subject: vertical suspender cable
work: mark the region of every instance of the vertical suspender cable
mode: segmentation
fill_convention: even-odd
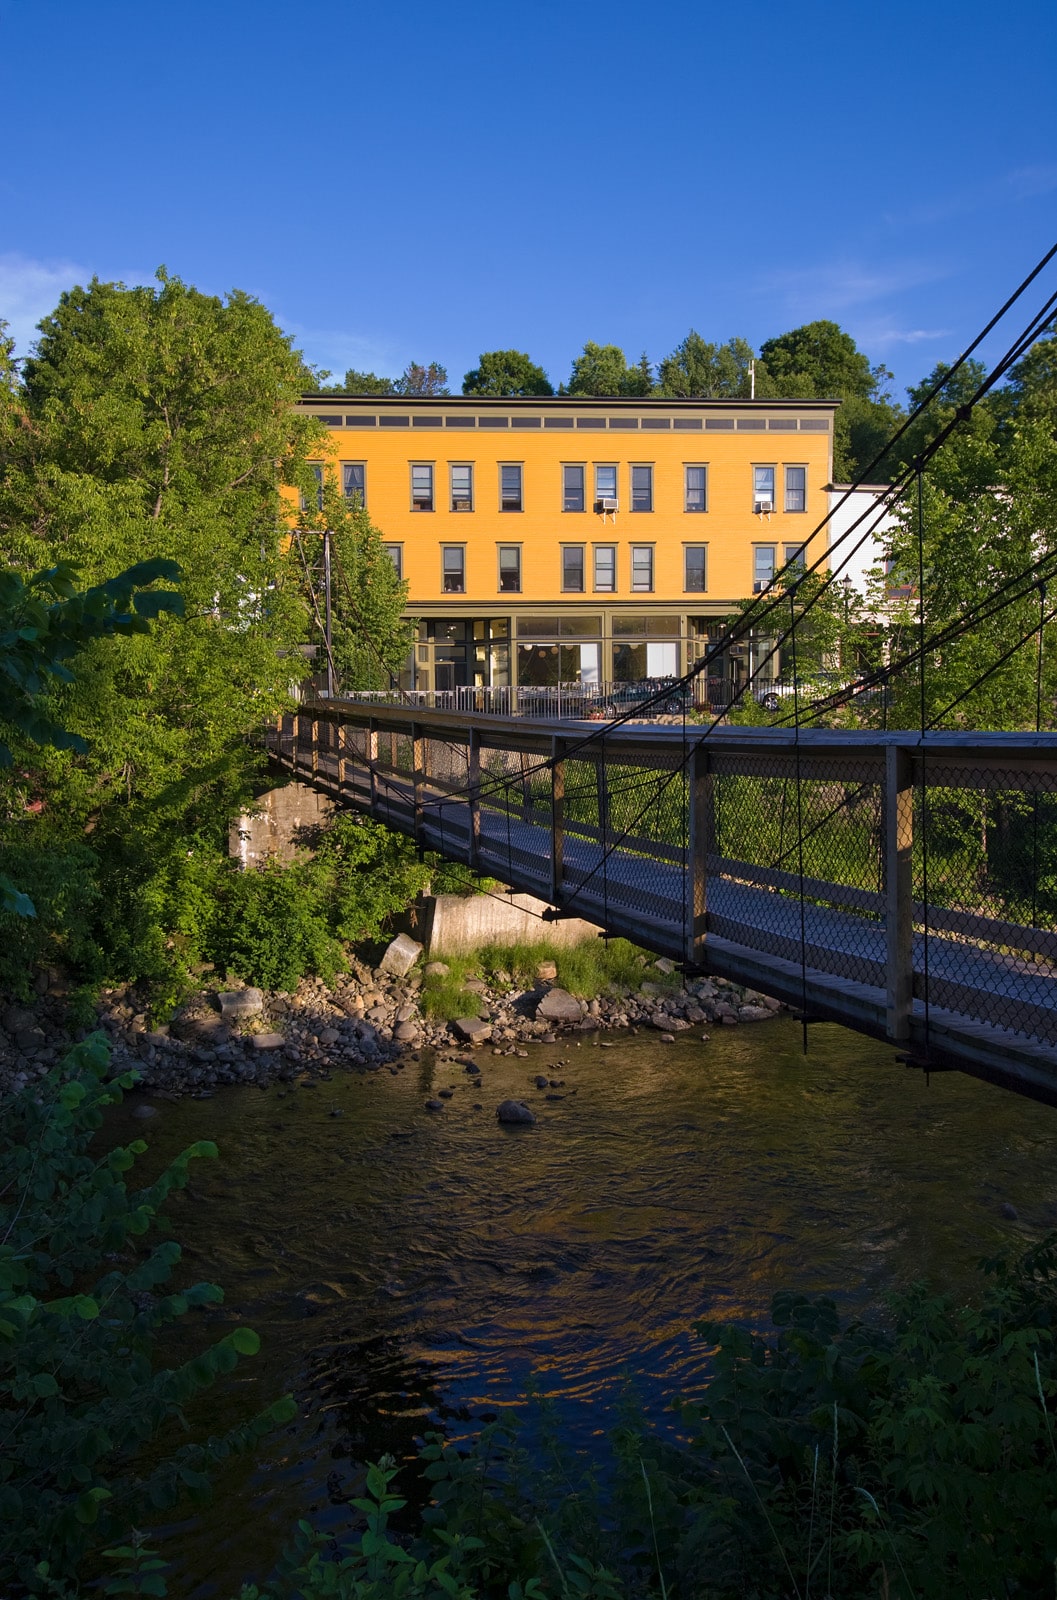
[[[790,636],[793,678],[794,726],[794,750],[798,873],[801,967],[802,1049],[806,1056],[808,1048],[808,1020],[806,966],[806,919],[804,889],[804,842],[802,808],[799,696],[795,602],[797,583],[790,588]]]
[[[1042,690],[1045,610],[1047,592],[1045,583],[1039,583],[1039,618],[1036,660],[1035,709],[1035,733],[1041,732]],[[1038,855],[1039,793],[1036,786],[1033,796],[1033,819],[1031,893],[1032,897],[1032,927],[1037,928],[1038,874],[1039,861]]]
[[[920,790],[923,926],[922,972],[924,995],[924,1049],[927,1062],[929,1046],[930,1003],[929,986],[929,890],[928,867],[928,806],[926,780],[925,737],[927,722],[926,693],[924,552],[923,547],[923,472],[919,461],[916,474],[917,486],[917,535],[919,636]]]

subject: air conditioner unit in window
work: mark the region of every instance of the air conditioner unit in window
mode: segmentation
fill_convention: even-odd
[[[760,515],[773,513],[773,500],[769,497],[757,497],[754,502],[754,513]]]
[[[597,509],[601,512],[617,512],[619,505],[618,497],[601,497],[597,502]]]
[[[753,586],[753,594],[759,594],[765,592],[769,586],[770,580],[755,580]]]

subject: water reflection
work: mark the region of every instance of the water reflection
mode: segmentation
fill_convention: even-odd
[[[1057,1113],[952,1073],[926,1083],[895,1064],[892,1051],[826,1025],[813,1030],[807,1059],[795,1023],[783,1020],[665,1045],[642,1035],[605,1050],[596,1043],[537,1047],[527,1060],[480,1055],[481,1079],[427,1057],[399,1073],[336,1078],[313,1089],[228,1090],[211,1101],[165,1105],[150,1132],[154,1160],[201,1136],[218,1139],[221,1163],[196,1170],[192,1192],[172,1209],[197,1274],[209,1273],[227,1288],[226,1318],[258,1327],[266,1343],[231,1404],[294,1390],[301,1417],[201,1520],[179,1531],[183,1569],[210,1578],[199,1593],[228,1592],[248,1570],[260,1575],[298,1515],[337,1529],[347,1524],[346,1498],[360,1487],[356,1464],[386,1451],[405,1456],[428,1416],[444,1410],[461,1425],[517,1397],[535,1373],[577,1439],[590,1440],[628,1373],[658,1415],[673,1393],[690,1391],[706,1377],[706,1354],[687,1330],[700,1315],[762,1323],[776,1288],[832,1292],[849,1309],[877,1304],[886,1289],[920,1276],[946,1288],[968,1283],[977,1257],[1057,1225],[1052,1149]],[[540,1118],[535,1128],[499,1128],[493,1108],[508,1095],[530,1099]],[[548,1103],[531,1082],[549,1068],[566,1081],[566,1099]],[[442,1113],[427,1113],[423,1100],[447,1086],[455,1091]],[[115,1120],[121,1137],[140,1131],[123,1110]],[[1002,1204],[1013,1204],[1021,1220],[1004,1220]]]

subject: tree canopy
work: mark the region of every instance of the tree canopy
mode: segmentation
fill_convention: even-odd
[[[732,338],[722,345],[710,343],[692,328],[678,346],[659,363],[657,392],[669,397],[746,398],[750,396],[750,363],[753,358],[752,347],[742,338]],[[762,370],[758,375],[757,393],[760,393],[759,382],[764,376]]]
[[[653,387],[653,377],[651,365],[645,352],[635,365],[629,367],[623,350],[615,345],[602,346],[588,340],[581,354],[573,361],[571,376],[566,391],[569,395],[604,397],[641,396],[650,394]]]
[[[463,380],[462,392],[467,395],[510,397],[538,395],[545,396],[553,395],[554,390],[544,370],[533,362],[526,353],[516,350],[498,350],[481,353],[478,367],[466,373]]]

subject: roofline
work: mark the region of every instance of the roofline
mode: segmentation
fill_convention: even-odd
[[[840,399],[743,399],[691,397],[610,397],[558,395],[552,396],[402,396],[308,391],[300,394],[300,403],[323,404],[345,404],[352,401],[372,407],[403,408],[410,406],[445,409],[494,407],[537,410],[546,407],[613,410],[720,409],[744,408],[769,411],[810,408],[834,412],[842,403]]]

